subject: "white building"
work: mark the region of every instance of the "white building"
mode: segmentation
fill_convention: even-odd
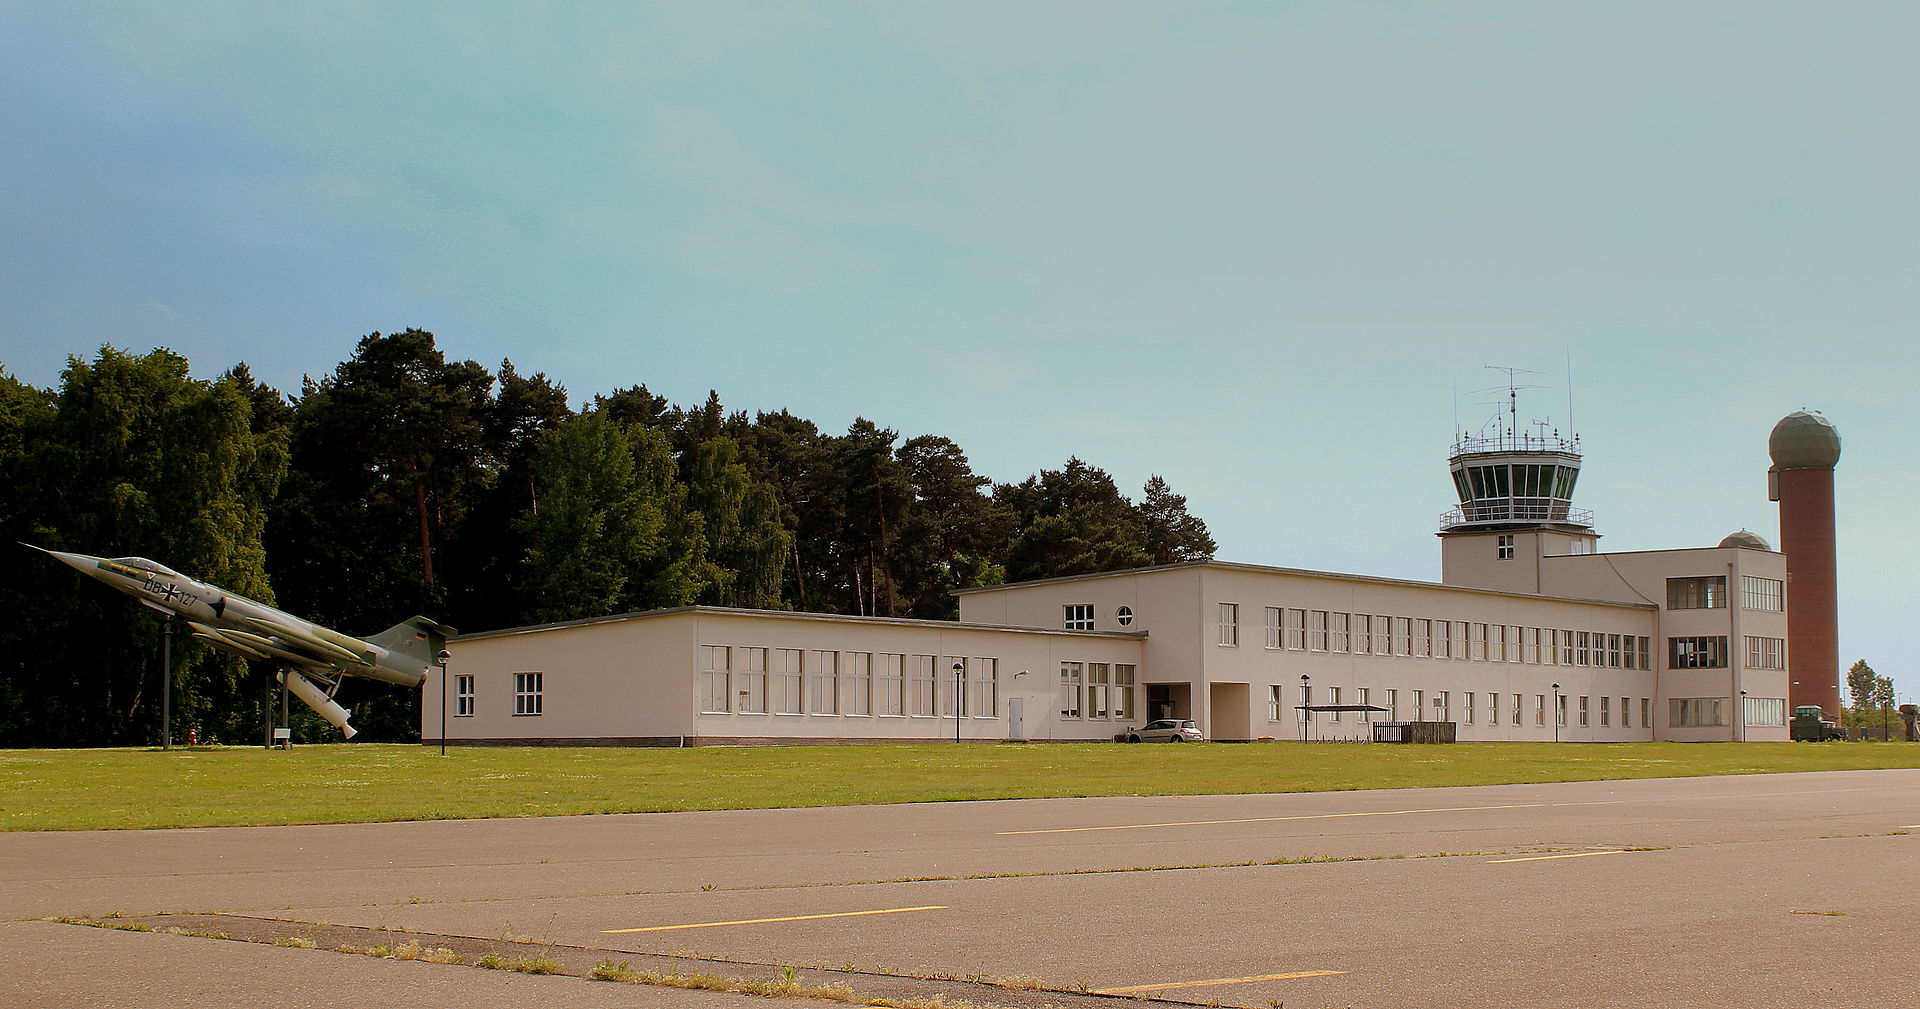
[[[1442,582],[1434,583],[1211,561],[963,590],[957,622],[695,607],[464,635],[452,643],[445,734],[449,742],[648,745],[931,740],[1112,740],[1153,718],[1193,718],[1212,740],[1370,737],[1372,720],[1453,722],[1458,740],[1683,741],[1788,739],[1785,557],[1745,531],[1706,548],[1604,554],[1589,514],[1570,506],[1580,462],[1577,442],[1504,433],[1495,439],[1460,441],[1451,460],[1461,506],[1441,518]],[[422,740],[441,740],[441,678],[432,677],[423,703]],[[1304,712],[1306,705],[1371,705],[1386,711]]]

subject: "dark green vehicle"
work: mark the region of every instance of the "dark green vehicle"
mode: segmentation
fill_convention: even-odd
[[[1845,739],[1845,732],[1834,721],[1825,719],[1823,711],[1818,706],[1804,705],[1795,708],[1791,728],[1791,739],[1795,741],[1824,741]]]

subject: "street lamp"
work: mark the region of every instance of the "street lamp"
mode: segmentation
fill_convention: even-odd
[[[1556,743],[1560,741],[1561,707],[1561,684],[1555,683],[1551,685],[1554,692],[1554,708],[1552,715]]]
[[[436,657],[441,673],[441,699],[440,752],[443,757],[446,753],[448,688],[448,679],[447,666],[452,656],[448,650],[442,649]]]
[[[1310,675],[1302,673],[1300,678],[1302,682],[1301,693],[1301,738],[1303,743],[1307,741],[1307,723],[1311,713],[1308,709],[1310,702]]]
[[[964,661],[955,661],[952,667],[954,675],[954,696],[955,740],[956,744],[961,743],[963,690],[964,682]]]
[[[163,750],[171,751],[171,690],[172,686],[171,655],[174,627],[173,614],[168,613],[163,623],[163,666],[162,670],[163,690]]]
[[[1739,741],[1745,741],[1746,715],[1746,699],[1748,695],[1748,690],[1742,688],[1739,692],[1741,703],[1737,718],[1736,726],[1739,732]]]

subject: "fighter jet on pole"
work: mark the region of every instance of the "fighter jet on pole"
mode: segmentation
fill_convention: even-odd
[[[53,556],[78,571],[135,597],[145,606],[183,618],[193,635],[213,646],[246,659],[277,662],[284,667],[278,676],[291,693],[351,739],[357,731],[347,723],[351,713],[332,700],[344,676],[358,676],[408,687],[420,687],[454,629],[419,615],[365,639],[346,635],[177,572],[140,556],[109,559],[24,545]]]

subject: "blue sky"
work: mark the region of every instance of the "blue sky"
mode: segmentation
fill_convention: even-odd
[[[1704,545],[1741,526],[1778,537],[1764,485],[1767,431],[1791,409],[1822,409],[1847,439],[1839,474],[1843,663],[1862,656],[1898,679],[1916,604],[1914,369],[1920,206],[1911,172],[1920,152],[1910,41],[1920,35],[1920,7],[1909,3],[1085,3],[258,4],[254,3],[9,4],[0,21],[0,363],[23,380],[51,386],[68,354],[169,345],[210,375],[241,359],[284,390],[331,369],[364,333],[421,326],[455,356],[549,373],[579,399],[638,382],[685,403],[715,388],[733,409],[791,409],[835,430],[862,414],[903,433],[953,436],[984,474],[1011,481],[1079,454],[1133,488],[1158,471],[1210,522],[1224,559],[1435,579],[1436,519],[1451,502],[1444,457],[1457,417],[1471,429],[1489,417],[1490,363],[1535,370],[1522,417],[1567,425],[1568,381],[1588,460],[1579,495],[1612,550]]]

